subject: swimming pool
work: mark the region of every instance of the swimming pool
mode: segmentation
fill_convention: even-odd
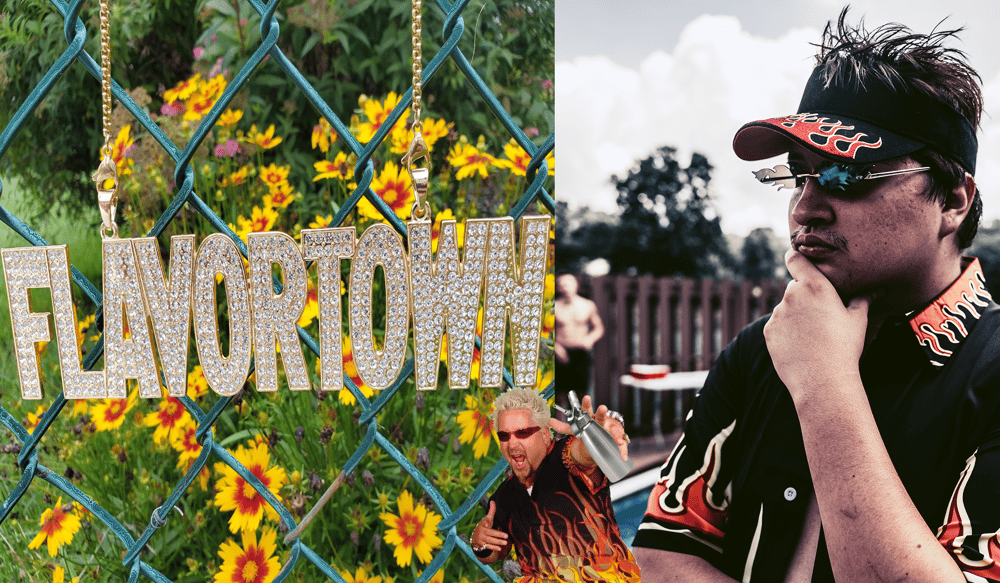
[[[631,548],[635,535],[644,515],[651,490],[660,475],[660,466],[651,469],[611,485],[611,497],[620,533],[625,543]]]

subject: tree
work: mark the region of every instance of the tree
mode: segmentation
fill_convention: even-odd
[[[779,254],[775,249],[774,241],[775,235],[771,228],[756,228],[750,232],[743,241],[740,253],[741,262],[738,271],[744,278],[755,281],[774,277],[779,266]]]
[[[712,166],[705,156],[695,152],[686,168],[676,160],[676,148],[663,146],[634,166],[625,177],[612,176],[611,182],[618,192],[618,205],[621,211],[620,223],[606,255],[613,272],[635,271],[657,275],[682,275],[692,277],[714,276],[733,265],[733,260],[710,197],[708,187],[711,177]]]

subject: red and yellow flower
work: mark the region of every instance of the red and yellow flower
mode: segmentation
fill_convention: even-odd
[[[240,229],[239,230],[241,238],[245,238],[245,234],[251,232],[264,232],[269,230],[274,224],[278,217],[278,214],[272,207],[266,206],[263,209],[255,205],[252,209],[251,216],[249,220],[239,216],[237,219]]]
[[[382,172],[372,180],[371,187],[378,195],[393,211],[401,220],[409,218],[414,198],[409,173],[403,168],[390,161],[385,164]],[[362,216],[375,220],[382,220],[383,216],[370,201],[363,197],[359,201],[357,208]]]
[[[320,118],[319,123],[314,127],[311,139],[312,149],[320,148],[321,152],[326,153],[329,149],[331,142],[336,139],[336,133],[326,118]]]
[[[422,563],[430,563],[432,550],[440,546],[443,540],[437,535],[437,527],[442,517],[418,503],[415,504],[412,495],[404,489],[397,500],[398,515],[387,512],[380,513],[380,518],[388,528],[383,539],[395,547],[394,556],[400,568],[411,564],[413,555]]]
[[[135,407],[137,400],[137,390],[132,390],[126,399],[104,399],[100,401],[91,408],[92,420],[96,427],[96,431],[106,431],[116,429],[122,425],[128,412]]]
[[[263,200],[265,207],[271,207],[277,209],[285,209],[293,202],[295,198],[292,186],[286,183],[275,187],[270,188],[268,194],[264,195]]]
[[[437,140],[448,135],[454,124],[445,122],[442,118],[437,120],[423,120],[421,135],[428,149],[432,150]],[[409,147],[412,142],[414,134],[411,127],[405,124],[398,124],[392,128],[391,137],[391,143],[390,152],[398,154],[404,154],[408,151]]]
[[[394,108],[398,105],[400,98],[395,92],[390,92],[383,103],[373,99],[364,99],[361,104],[369,122],[362,123],[358,124],[357,131],[357,138],[360,142],[365,143],[369,142],[378,131],[389,116]],[[397,123],[404,124],[409,115],[409,107],[402,114]]]
[[[227,108],[226,111],[221,114],[216,124],[223,127],[230,127],[239,122],[243,115],[243,111],[238,109],[234,110]]]
[[[214,583],[269,583],[274,580],[281,567],[279,560],[275,555],[276,549],[276,531],[272,528],[265,528],[262,532],[258,542],[255,532],[245,530],[242,534],[242,546],[236,544],[233,540],[229,539],[221,545],[218,553],[223,562],[219,572],[214,577]]]
[[[504,148],[504,153],[507,159],[498,159],[493,163],[497,166],[510,169],[512,174],[519,176],[526,176],[527,168],[531,158],[524,149],[520,147],[514,139],[511,139]],[[550,152],[546,157],[546,163],[548,167],[548,175],[555,175],[555,168],[554,153]]]
[[[72,513],[64,511],[60,496],[57,501],[55,507],[47,509],[41,515],[40,522],[41,530],[28,545],[28,549],[38,549],[44,541],[47,545],[47,549],[51,557],[55,556],[60,546],[70,543],[81,524],[79,517]]]
[[[185,106],[184,120],[192,121],[201,119],[214,105],[218,98],[212,93],[207,93],[203,91],[199,91],[186,101]]]
[[[229,520],[230,532],[246,531],[253,532],[258,528],[265,513],[270,520],[278,520],[277,514],[264,498],[229,465],[222,463],[216,463],[215,471],[223,475],[215,484],[217,492],[213,502],[223,511],[234,511]],[[276,497],[280,500],[279,489],[287,483],[287,476],[285,470],[278,466],[271,467],[270,454],[266,445],[245,449],[241,444],[232,455]]]
[[[201,78],[201,74],[196,74],[190,78],[180,82],[173,88],[165,92],[163,97],[165,102],[172,103],[178,99],[185,100],[193,94],[198,88]]]
[[[492,440],[492,422],[490,414],[490,405],[481,400],[466,394],[465,399],[465,409],[457,415],[456,420],[461,430],[458,442],[473,445],[473,452],[476,459],[484,457],[488,454]]]
[[[460,142],[455,144],[449,153],[448,160],[449,164],[459,169],[454,177],[460,180],[473,175],[478,172],[481,178],[486,178],[488,174],[488,167],[497,165],[495,158],[491,155],[472,145],[467,143]]]
[[[197,399],[209,393],[209,387],[207,381],[204,376],[201,365],[195,365],[192,370],[188,375],[188,396],[193,399]]]
[[[155,412],[147,414],[144,418],[144,424],[148,427],[156,427],[153,436],[154,443],[172,442],[173,436],[178,433],[186,426],[193,423],[191,416],[180,401],[176,398],[169,396],[160,401],[159,409]]]
[[[133,172],[134,161],[127,157],[134,145],[134,140],[130,134],[130,125],[126,124],[120,129],[118,134],[112,147],[112,157],[115,162],[119,176],[128,176]]]
[[[280,137],[274,137],[275,126],[272,123],[264,133],[259,133],[255,125],[252,126],[250,131],[247,136],[247,140],[255,144],[264,149],[270,149],[280,144],[284,139]]]
[[[314,168],[318,173],[313,180],[314,182],[324,179],[335,178],[347,181],[353,179],[354,175],[354,171],[353,167],[348,161],[348,155],[344,152],[338,152],[333,161],[325,160],[319,161],[314,163]]]
[[[274,188],[286,184],[290,170],[290,165],[278,166],[273,163],[268,166],[260,166],[259,178],[270,188]]]

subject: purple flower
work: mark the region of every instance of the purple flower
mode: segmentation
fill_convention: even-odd
[[[193,50],[193,54],[195,59],[200,59],[200,58],[204,52],[204,48],[200,46],[196,46]]]
[[[216,146],[214,151],[216,158],[230,158],[235,156],[240,150],[240,145],[235,139],[229,139],[224,143]]]

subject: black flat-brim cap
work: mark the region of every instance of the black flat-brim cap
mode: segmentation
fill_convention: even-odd
[[[906,93],[901,89],[893,90],[881,83],[870,81],[862,88],[855,89],[826,84],[822,67],[816,67],[807,83],[796,114],[750,122],[739,129],[733,141],[734,152],[742,159],[752,161],[769,158],[788,152],[793,142],[827,159],[857,164],[871,164],[906,155],[926,147],[930,147],[955,160],[970,174],[974,174],[978,142],[971,122],[949,105],[925,95]]]

